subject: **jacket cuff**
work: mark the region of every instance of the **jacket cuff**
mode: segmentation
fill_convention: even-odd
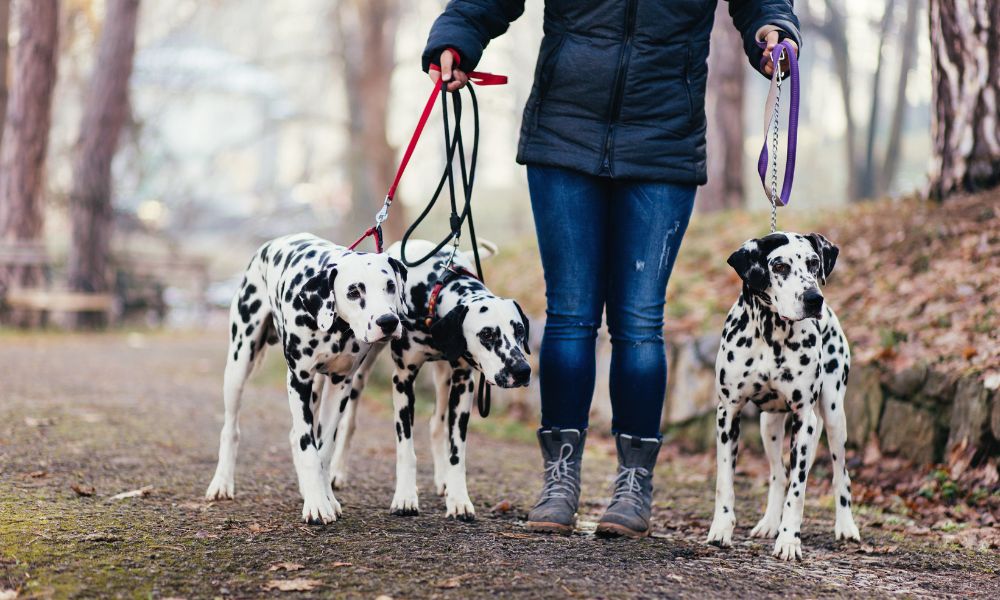
[[[454,50],[459,54],[461,69],[466,72],[474,70],[480,59],[483,51],[483,47],[475,36],[461,34],[454,36],[454,29],[448,40],[441,39],[432,32],[430,38],[422,56],[422,69],[427,72],[431,64],[439,64],[441,53],[450,48]]]

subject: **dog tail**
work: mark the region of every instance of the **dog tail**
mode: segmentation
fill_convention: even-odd
[[[481,238],[477,240],[478,244],[478,248],[480,255],[480,259],[485,260],[493,257],[499,254],[499,247],[494,242]],[[469,261],[475,260],[472,251],[467,251],[463,253]]]

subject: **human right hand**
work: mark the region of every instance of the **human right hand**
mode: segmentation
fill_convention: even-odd
[[[455,62],[455,56],[452,50],[447,49],[440,55],[440,71],[430,69],[428,73],[433,82],[437,83],[440,79],[449,83],[447,89],[450,93],[460,89],[465,86],[468,81],[468,77],[466,73],[460,69],[454,67]]]

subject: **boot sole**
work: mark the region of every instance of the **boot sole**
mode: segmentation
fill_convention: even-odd
[[[641,531],[637,531],[616,523],[599,523],[595,532],[598,537],[607,538],[626,537],[634,539],[640,539],[649,536],[651,532],[651,528]]]
[[[538,522],[528,521],[526,524],[526,528],[530,531],[536,533],[542,533],[563,535],[567,536],[572,534],[575,528],[573,525],[569,525],[552,522]]]

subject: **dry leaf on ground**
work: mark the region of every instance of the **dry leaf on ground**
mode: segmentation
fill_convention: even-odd
[[[94,486],[91,486],[80,484],[75,483],[70,486],[73,491],[79,496],[84,497],[90,497],[94,495],[96,491]]]
[[[144,497],[149,496],[152,492],[153,486],[148,485],[141,488],[117,494],[111,497],[111,500],[118,500],[139,497]]]
[[[264,584],[263,589],[266,591],[311,591],[323,585],[321,581],[313,579],[299,578],[285,580],[271,580]]]
[[[280,570],[289,571],[295,571],[303,569],[305,567],[302,565],[297,563],[285,562],[281,562],[273,565],[269,567],[268,571],[276,571]]]

